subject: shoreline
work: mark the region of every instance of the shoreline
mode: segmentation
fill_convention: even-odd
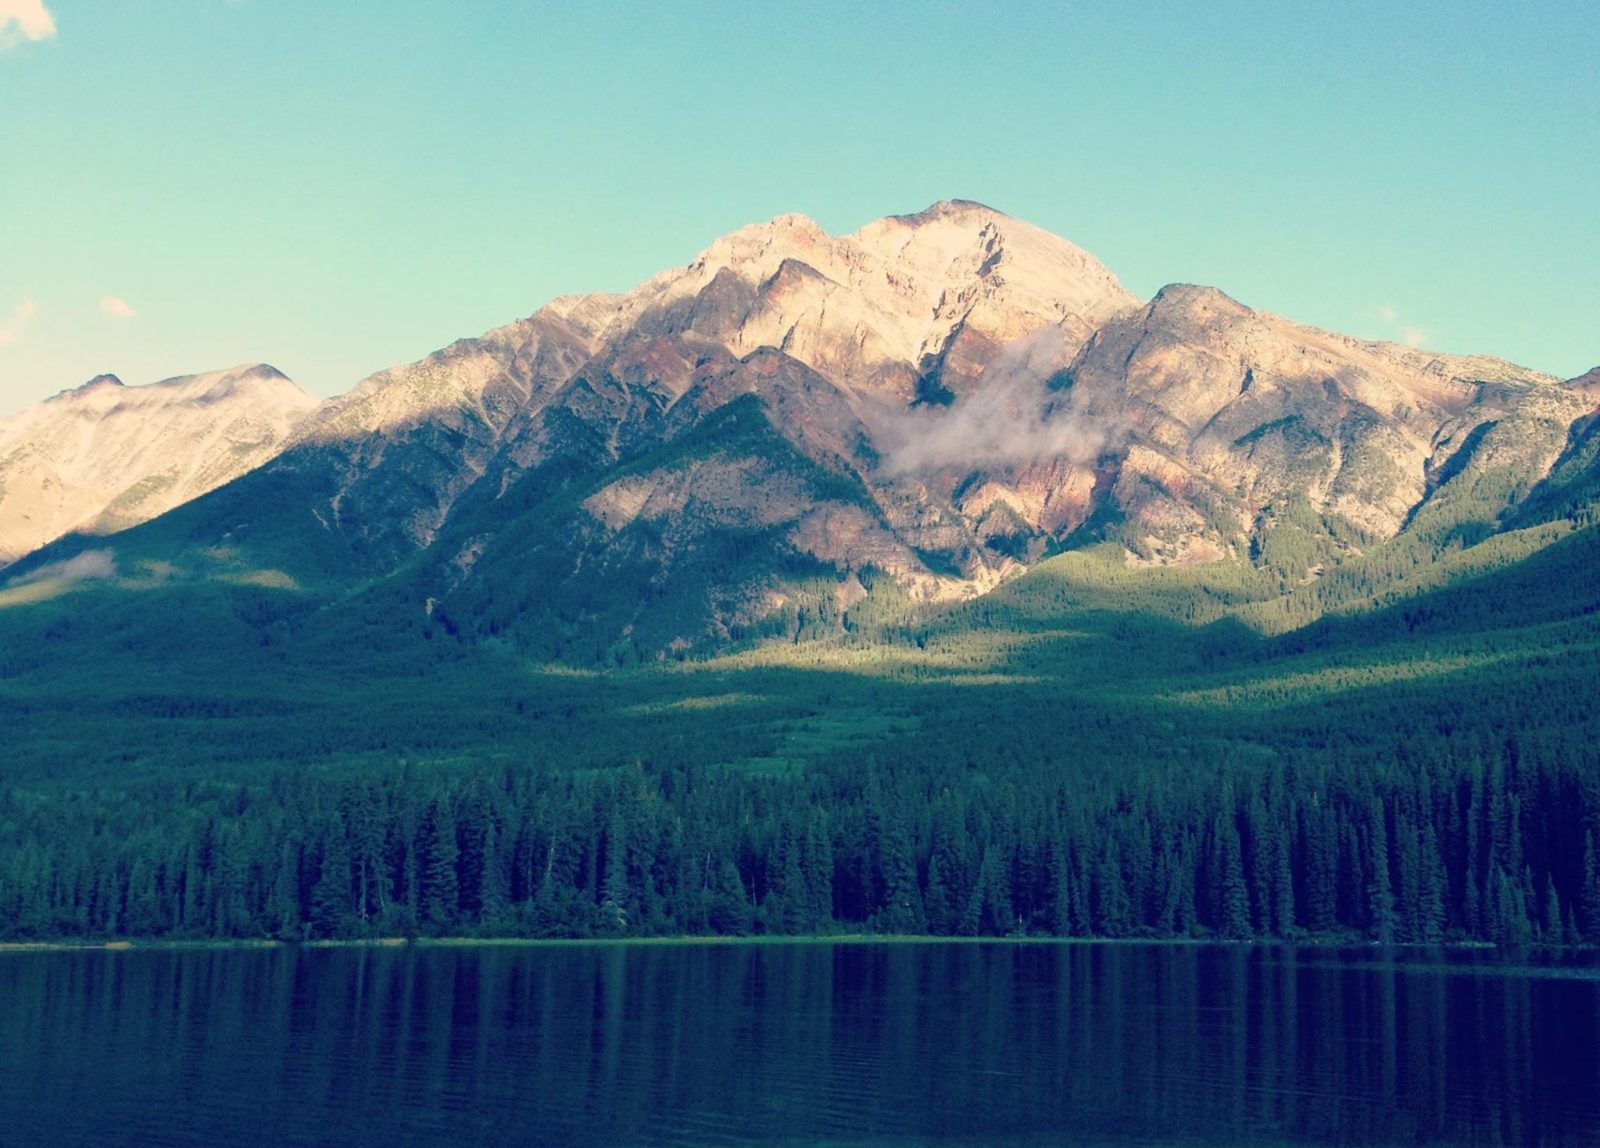
[[[1489,942],[1394,943],[1387,945],[1356,939],[1327,938],[1292,940],[1279,939],[1050,937],[898,935],[857,933],[792,936],[716,936],[686,935],[570,938],[502,937],[378,937],[287,941],[271,938],[121,939],[102,941],[0,941],[0,953],[141,952],[220,950],[285,950],[636,947],[866,945],[1140,946],[1257,948],[1268,949],[1412,950],[1510,952],[1593,952],[1593,946],[1533,945],[1503,950]]]

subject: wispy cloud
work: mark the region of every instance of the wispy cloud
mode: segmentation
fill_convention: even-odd
[[[52,15],[41,0],[0,0],[0,51],[5,51],[26,42],[35,42],[54,37],[56,33],[56,26]]]
[[[950,469],[976,470],[1058,460],[1080,463],[1094,458],[1121,432],[1109,421],[1077,410],[1069,393],[1065,399],[1051,393],[1046,381],[1071,362],[1075,348],[1060,328],[1049,328],[1010,345],[984,372],[982,387],[948,407],[883,412],[875,418],[874,440],[883,455],[883,472],[892,475]]]
[[[1428,342],[1429,336],[1427,332],[1404,320],[1394,306],[1386,304],[1377,309],[1377,316],[1389,330],[1389,338],[1399,341],[1410,347],[1422,347]]]
[[[29,323],[37,312],[38,308],[35,300],[27,299],[17,306],[7,317],[0,321],[0,347],[12,345],[21,340]]]
[[[100,298],[100,307],[103,313],[109,317],[119,320],[130,320],[138,313],[129,303],[118,297],[107,295]]]
[[[88,550],[63,561],[47,564],[17,578],[12,584],[19,586],[48,581],[60,581],[72,583],[90,579],[108,579],[116,576],[115,555],[110,549]]]

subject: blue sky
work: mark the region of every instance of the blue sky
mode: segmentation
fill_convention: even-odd
[[[1566,376],[1600,363],[1600,5],[1589,3],[1372,3],[656,4],[251,0],[0,0],[0,411],[11,410],[107,369],[134,383],[246,361],[268,360],[320,395],[341,392],[366,374],[531,312],[555,294],[628,287],[744,223],[799,210],[836,232],[952,196],[977,199],[1063,235],[1098,255],[1141,297],[1174,280],[1213,283],[1250,305],[1362,336],[1408,339],[1442,351],[1491,353]]]

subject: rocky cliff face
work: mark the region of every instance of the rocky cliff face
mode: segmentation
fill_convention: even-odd
[[[0,421],[0,565],[74,530],[105,534],[152,518],[254,469],[275,455],[316,401],[270,366],[257,365],[172,379],[142,387],[126,387],[115,376],[104,375]]]
[[[1307,504],[1352,537],[1374,540],[1395,536],[1427,504],[1448,498],[1491,470],[1522,491],[1547,473],[1561,451],[1568,427],[1587,410],[1583,395],[1549,377],[1492,359],[1436,355],[1392,344],[1366,342],[1303,326],[1243,306],[1212,287],[1166,286],[1146,307],[1105,324],[1068,368],[1046,381],[1040,423],[1076,429],[1079,458],[1063,452],[981,476],[986,499],[1005,498],[1032,529],[1059,539],[1099,511],[1117,521],[1116,535],[1141,559],[1184,562],[1248,556],[1252,544],[1294,500]],[[959,480],[973,490],[974,475]]]
[[[528,318],[375,376],[297,421],[280,454],[245,479],[196,502],[171,538],[225,536],[229,545],[304,582],[383,579],[396,609],[417,610],[459,634],[514,637],[552,653],[602,654],[614,640],[657,651],[761,632],[805,609],[848,607],[874,583],[926,600],[978,595],[1052,551],[1104,538],[1122,544],[1129,563],[1313,562],[1316,545],[1288,559],[1271,542],[1281,521],[1345,550],[1377,544],[1402,532],[1490,531],[1571,453],[1575,428],[1600,400],[1593,378],[1563,382],[1503,362],[1350,339],[1253,310],[1212,288],[1173,284],[1142,305],[1096,260],[1071,244],[980,205],[955,200],[834,237],[800,215],[742,229],[627,294],[559,298]]]

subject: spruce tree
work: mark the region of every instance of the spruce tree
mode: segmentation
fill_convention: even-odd
[[[458,847],[455,818],[447,802],[436,799],[429,803],[419,827],[417,848],[419,897],[422,921],[436,931],[448,929],[455,924],[459,902],[457,865]]]
[[[1367,922],[1372,938],[1381,944],[1388,944],[1396,939],[1397,915],[1390,874],[1389,836],[1384,803],[1375,795],[1370,800],[1368,806],[1368,829],[1369,857],[1367,865]]]
[[[1216,816],[1213,829],[1215,845],[1218,917],[1217,928],[1222,936],[1232,939],[1244,939],[1251,936],[1250,904],[1241,855],[1241,844],[1234,815],[1230,808],[1226,808]]]
[[[1583,940],[1590,945],[1600,945],[1600,843],[1595,830],[1590,829],[1585,836],[1580,914],[1580,924]]]

